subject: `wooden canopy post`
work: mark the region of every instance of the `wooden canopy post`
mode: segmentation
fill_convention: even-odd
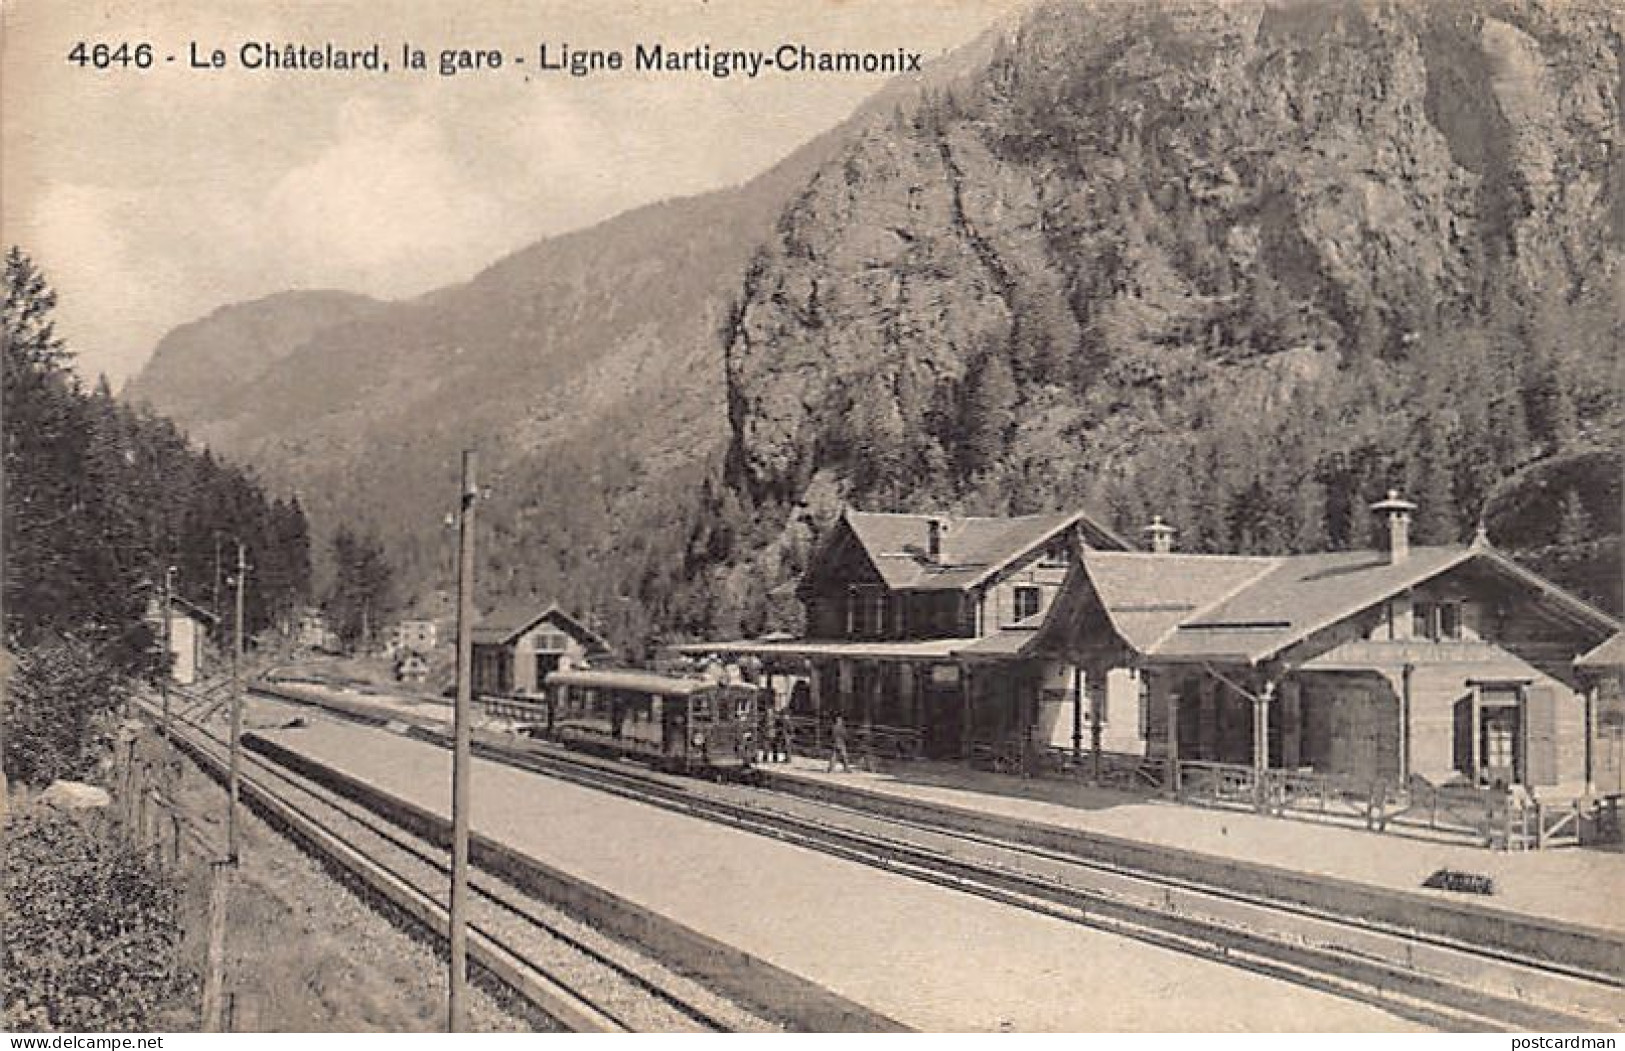
[[[1276,689],[1276,682],[1272,679],[1265,682],[1262,692],[1253,696],[1253,764],[1255,807],[1260,813],[1267,812],[1269,803],[1267,790],[1269,706]]]
[[[972,758],[971,736],[972,732],[972,714],[971,671],[969,663],[962,662],[958,665],[960,678],[962,706],[961,713],[961,737],[960,746],[961,760],[968,765]]]
[[[823,714],[822,691],[822,673],[818,661],[808,658],[808,669],[809,695],[813,711],[812,719],[813,727],[812,755],[816,756],[822,753],[822,728]]]
[[[1167,721],[1166,734],[1168,766],[1164,786],[1170,795],[1176,798],[1182,793],[1179,724],[1180,713],[1179,706],[1179,690],[1169,683],[1163,685],[1166,692],[1166,715]]]
[[[1081,665],[1073,665],[1073,697],[1072,754],[1073,770],[1081,773],[1082,763],[1083,703],[1083,673]]]
[[[1102,674],[1091,674],[1085,679],[1089,697],[1090,738],[1092,775],[1092,783],[1098,786],[1101,780],[1102,760],[1102,717],[1106,699],[1106,676]]]
[[[874,713],[880,703],[885,663],[880,661],[875,661],[870,665],[872,674],[870,688],[865,697],[864,722],[864,763],[866,771],[874,772],[874,749],[873,745]]]

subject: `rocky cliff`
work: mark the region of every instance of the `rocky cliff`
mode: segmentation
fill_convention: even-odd
[[[1035,10],[979,74],[867,128],[816,173],[751,268],[728,342],[733,484],[787,523],[772,560],[799,565],[809,528],[837,502],[1023,511],[1089,501],[1132,532],[1155,511],[1175,519],[1189,548],[1271,550],[1365,541],[1364,500],[1398,484],[1423,501],[1423,537],[1441,542],[1467,533],[1508,474],[1569,449],[1602,447],[1599,472],[1551,496],[1551,522],[1571,491],[1595,531],[1618,533],[1619,359],[1625,303],[1625,14],[1604,4],[1511,2],[1468,5],[1317,0],[1303,3],[1171,4],[1052,3]],[[1617,573],[1597,581],[1597,595],[1617,588]],[[1553,537],[1505,536],[1514,545]]]

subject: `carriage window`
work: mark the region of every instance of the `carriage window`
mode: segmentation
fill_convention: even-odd
[[[743,720],[750,718],[752,708],[751,699],[747,696],[738,699],[736,709],[736,719]]]

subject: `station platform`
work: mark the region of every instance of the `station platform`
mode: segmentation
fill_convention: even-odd
[[[882,772],[828,772],[828,761],[798,756],[789,763],[763,764],[770,781],[786,780],[828,795],[831,789],[844,789],[1188,851],[1224,861],[1256,864],[1505,911],[1529,918],[1551,920],[1625,934],[1625,854],[1576,847],[1532,851],[1502,851],[1228,809],[1209,808],[1051,778],[1024,778],[946,763],[914,762]],[[1443,867],[1493,878],[1495,894],[1486,896],[1425,888],[1422,881]]]
[[[1043,916],[764,837],[571,784],[497,762],[474,762],[472,829],[525,855],[799,977],[905,1027],[927,1031],[1402,1031],[1416,1026],[1384,1011],[1262,975]],[[446,750],[399,733],[313,714],[289,726],[285,711],[264,705],[250,710],[253,732],[310,761],[341,770],[438,815],[449,813],[450,755]],[[824,777],[805,762],[786,776]]]

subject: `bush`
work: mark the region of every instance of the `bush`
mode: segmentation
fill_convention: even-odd
[[[105,659],[100,650],[78,640],[57,638],[19,652],[6,693],[4,717],[4,768],[9,779],[39,786],[60,778],[82,778],[94,770],[107,749],[106,725],[129,696],[129,680]]]
[[[179,891],[169,875],[145,853],[128,850],[106,813],[86,811],[65,813],[37,805],[8,817],[3,875],[3,976],[4,1002],[3,1029],[10,1032],[59,1030],[134,1031],[175,1028],[175,1014],[192,983],[180,958]]]

